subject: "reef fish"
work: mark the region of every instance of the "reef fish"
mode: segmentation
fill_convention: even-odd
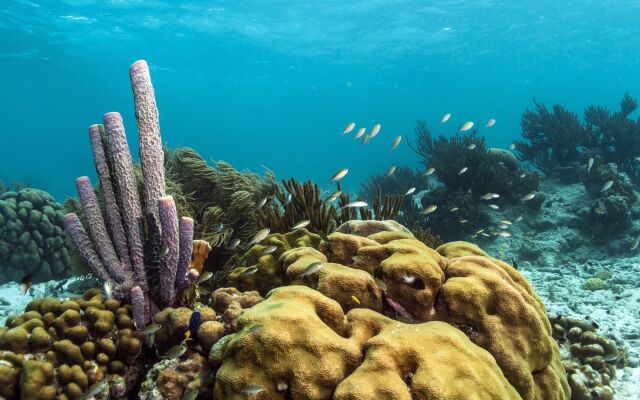
[[[411,194],[415,192],[416,188],[415,187],[411,187],[413,188],[408,189],[406,193],[404,195],[406,196]]]
[[[361,143],[364,144],[368,143],[371,138],[369,134],[365,135],[364,136]]]
[[[344,177],[348,172],[349,170],[345,168],[336,172],[333,176],[329,181],[329,182],[333,182],[338,181]]]
[[[424,214],[428,214],[433,212],[437,209],[437,205],[429,205],[421,212]]]
[[[476,148],[478,146],[474,143],[473,143],[469,145],[468,144],[467,149],[472,150]]]
[[[370,140],[371,139],[376,136],[379,132],[381,128],[381,124],[378,123],[373,126],[369,136],[370,136]]]
[[[589,173],[591,168],[592,168],[594,162],[594,158],[590,157],[588,160],[587,165],[587,172]]]
[[[492,118],[490,119],[489,119],[485,126],[485,128],[487,128],[491,127],[495,125],[496,121],[496,120]]]
[[[502,237],[510,237],[511,235],[511,233],[507,231],[503,231],[498,234],[498,235]]]
[[[522,198],[522,201],[528,201],[534,198],[535,196],[535,194],[534,193],[530,193],[526,195]]]
[[[257,265],[253,265],[244,270],[241,274],[241,276],[249,276],[254,274],[258,271],[258,267]]]
[[[431,167],[427,169],[423,175],[424,176],[428,176],[434,173],[435,172],[435,168]]]
[[[457,207],[452,207],[450,210],[450,212],[454,212],[459,210],[459,208]]]
[[[149,335],[153,334],[162,328],[162,325],[154,323],[152,324],[146,325],[143,329],[136,331],[139,333],[143,335]]]
[[[481,195],[481,199],[485,200],[489,200],[500,197],[499,194],[497,194],[489,192],[490,193],[487,193],[482,196]]]
[[[385,175],[385,177],[389,177],[390,176],[395,172],[396,168],[396,166],[395,165],[391,165]]]
[[[447,113],[443,115],[440,121],[440,123],[443,123],[449,120],[451,116],[451,114],[449,113]]]
[[[361,301],[354,295],[352,295],[351,298],[353,300],[359,305],[361,305]]]
[[[356,201],[349,203],[342,207],[345,208],[353,208],[366,207],[367,205],[367,203],[363,201]]]
[[[463,224],[468,222],[468,220],[466,219],[462,219],[458,221],[460,222],[458,223]]]
[[[269,197],[265,197],[257,204],[256,209],[258,209],[262,208],[266,204],[269,199]]]
[[[385,282],[383,280],[376,277],[375,276],[374,280],[376,284],[381,290],[385,291],[387,290],[387,286]]]
[[[259,230],[254,236],[248,244],[248,246],[252,246],[252,245],[260,242],[266,238],[269,234],[270,233],[270,229],[269,228],[265,228],[260,230]]]
[[[292,194],[290,193],[288,193],[283,204],[285,206],[291,203],[292,199]]]
[[[320,270],[324,265],[322,262],[314,262],[309,265],[298,277],[302,277],[307,276],[314,274]]]
[[[401,135],[398,135],[394,140],[390,149],[390,151],[394,150],[400,143],[402,138]]]
[[[254,385],[250,385],[245,387],[240,391],[244,394],[250,395],[254,395],[264,391],[264,389],[260,386]]]
[[[210,271],[206,271],[199,275],[198,280],[197,278],[197,283],[200,284],[210,279],[213,275],[214,274]]]
[[[163,242],[159,250],[159,255],[162,259],[163,258],[168,254],[169,250],[168,246],[164,243]]]
[[[237,248],[241,241],[239,238],[236,238],[230,241],[228,246],[227,247],[228,250],[233,250],[236,248]]]
[[[363,136],[366,130],[366,128],[362,127],[361,129],[360,127],[356,134],[354,138],[354,140],[355,140]]]
[[[272,253],[277,250],[277,247],[273,245],[268,245],[270,246],[266,246],[260,253],[262,255],[267,255]]]
[[[458,173],[458,175],[461,175],[468,171],[468,167],[463,167]]]
[[[84,395],[77,399],[80,400],[86,400],[96,396],[102,393],[106,390],[108,390],[109,384],[107,378],[103,378],[103,379],[92,385]]]
[[[103,289],[106,299],[109,300],[112,298],[112,287],[110,282],[109,281],[105,281],[103,284]]]
[[[511,143],[509,147],[509,149],[513,150],[517,148],[516,147],[515,143]]]
[[[342,133],[344,135],[345,135],[352,131],[355,127],[355,122],[349,122],[345,127]]]
[[[179,344],[174,346],[169,349],[161,358],[170,359],[175,359],[180,357],[185,353],[187,349],[187,345],[185,343],[181,343]]]
[[[307,227],[310,223],[312,221],[308,220],[304,220],[300,221],[291,227],[291,230],[296,230],[301,229]]]
[[[193,337],[197,334],[197,331],[200,325],[201,319],[201,315],[200,311],[196,310],[194,310],[191,315],[189,323],[189,327],[185,336],[186,338]]]
[[[342,193],[342,191],[336,191],[325,200],[330,203],[336,200]]]
[[[33,283],[33,275],[31,274],[26,274],[21,280],[19,284],[19,290],[22,295],[25,295],[27,292],[31,287]]]
[[[222,223],[217,223],[219,224],[215,224],[212,228],[211,231],[214,233],[222,232],[225,228],[225,225]],[[261,207],[260,205],[259,207]]]
[[[474,122],[470,121],[467,121],[462,125],[458,131],[458,132],[462,132],[466,131],[470,129],[474,126]]]
[[[499,209],[499,206],[495,204],[489,204],[488,206],[493,209]]]
[[[199,392],[198,389],[194,388],[190,388],[185,391],[181,399],[182,400],[195,400],[198,396]]]
[[[613,180],[610,180],[606,182],[605,183],[601,189],[600,191],[602,192],[607,190],[612,187],[613,183],[614,183]]]
[[[640,235],[638,235],[632,243],[630,250],[632,251],[636,249],[640,243]]]

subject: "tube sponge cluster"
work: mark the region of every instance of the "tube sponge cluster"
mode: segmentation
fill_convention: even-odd
[[[13,280],[18,281],[27,274],[32,273],[35,281],[44,281],[65,276],[70,264],[69,254],[65,246],[65,235],[63,231],[63,225],[64,213],[62,205],[58,203],[46,192],[31,188],[26,188],[16,191],[8,191],[0,195],[0,283]]]

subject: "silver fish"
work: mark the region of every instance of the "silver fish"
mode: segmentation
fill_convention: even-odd
[[[319,271],[324,265],[322,262],[315,262],[306,267],[305,271],[299,275],[298,276],[298,277],[302,277],[312,275]]]
[[[239,238],[236,238],[230,241],[228,246],[227,247],[228,250],[233,250],[236,248],[237,248],[241,241]]]
[[[349,203],[342,207],[345,208],[353,208],[366,207],[367,205],[367,203],[363,201],[356,201]]]
[[[394,150],[400,143],[402,138],[401,135],[398,135],[394,140],[390,149],[390,151]]]
[[[103,284],[103,289],[106,299],[108,300],[112,298],[112,286],[110,282],[109,281],[105,281]]]
[[[525,178],[526,177],[526,173],[523,173],[518,176],[521,178]]]
[[[266,238],[269,234],[270,233],[270,229],[269,228],[265,228],[260,230],[259,230],[254,236],[248,244],[248,246],[252,246],[252,245],[260,242]]]
[[[458,173],[458,175],[461,175],[465,173],[466,171],[467,173],[468,167],[463,167]]]
[[[355,127],[355,122],[349,122],[345,127],[342,133],[343,135],[347,134],[352,131]]]
[[[451,116],[451,114],[449,113],[445,113],[447,114],[444,114],[440,121],[440,123],[443,123],[449,120]]]
[[[402,277],[402,281],[406,284],[410,285],[414,283],[416,279],[416,277],[405,273]]]
[[[636,249],[640,243],[640,235],[638,235],[632,243],[632,245],[630,249],[632,251]]]
[[[273,245],[268,245],[270,246],[266,246],[260,253],[262,255],[267,255],[272,253],[277,250],[277,247]]]
[[[396,168],[396,166],[395,165],[391,165],[385,175],[385,177],[389,177],[390,176],[395,172]]]
[[[594,158],[590,157],[588,160],[587,167],[587,172],[589,173],[591,168],[592,168],[594,162]]]
[[[493,209],[499,209],[499,206],[495,204],[489,204],[488,206]]]
[[[210,271],[205,271],[207,272],[204,272],[200,275],[199,276],[197,280],[197,283],[200,284],[210,279],[213,275],[214,274]]]
[[[241,276],[249,276],[254,274],[258,271],[258,267],[257,265],[253,265],[244,270],[241,274]]]
[[[432,172],[435,172],[435,168],[431,167],[427,169],[423,175],[424,176],[428,176],[434,173]]]
[[[244,394],[252,395],[257,394],[264,391],[264,389],[260,386],[254,385],[250,385],[245,387],[240,391]]]
[[[361,127],[357,132],[354,138],[354,140],[358,139],[363,136],[367,128]]]
[[[408,189],[406,193],[403,195],[407,196],[415,192],[416,188],[415,187],[411,187],[413,188]]]
[[[262,208],[266,204],[269,199],[269,197],[264,197],[266,198],[261,199],[261,201],[257,204],[256,209],[258,209]]]
[[[342,193],[342,191],[336,191],[325,200],[330,203],[335,201]]]
[[[486,200],[490,200],[495,198],[497,198],[493,196],[496,194],[489,192],[480,197],[481,199]],[[499,197],[499,195],[496,196]]]
[[[490,119],[489,119],[485,126],[485,128],[488,128],[494,126],[496,121],[496,120],[492,118]]]
[[[381,128],[381,124],[378,123],[373,126],[369,136],[370,136],[370,140],[371,139],[376,136],[379,132]]]
[[[344,177],[348,172],[349,170],[348,171],[347,167],[336,172],[333,176],[329,181],[329,182],[333,182],[338,181]]]
[[[461,224],[464,224],[468,222],[468,220],[466,219],[463,219],[459,220],[460,225]]]
[[[607,190],[612,187],[613,183],[614,183],[613,180],[610,180],[606,182],[605,183],[600,191],[601,192],[603,192]]]
[[[362,139],[361,143],[363,144],[367,144],[370,140],[371,138],[369,134],[366,134]]]
[[[159,251],[159,255],[162,259],[163,258],[168,255],[169,249],[167,245],[163,243],[160,248]]]
[[[285,206],[291,203],[292,199],[292,194],[290,193],[288,193],[285,199],[285,201],[283,205]]]
[[[527,201],[532,199],[536,196],[535,195],[534,193],[530,193],[526,195],[522,198],[522,201]]]
[[[97,395],[107,390],[108,390],[109,384],[107,378],[103,378],[103,379],[92,385],[88,390],[83,396],[78,399],[81,400],[86,400],[96,396]]]
[[[509,147],[509,149],[514,150],[516,147],[515,143],[511,143]]]
[[[450,212],[454,212],[459,210],[459,208],[457,207],[452,207],[450,210]]]
[[[187,349],[187,345],[185,343],[181,343],[170,348],[161,358],[170,359],[175,359],[180,357],[185,353]]]
[[[474,123],[471,121],[467,121],[461,126],[458,132],[462,132],[466,131],[470,129],[474,126]]]
[[[472,150],[476,148],[478,146],[474,143],[470,144],[468,147],[467,145],[467,149]]]
[[[293,226],[292,225],[291,230],[295,230],[300,229],[307,227],[310,223],[310,220],[304,220],[300,221]]]
[[[510,237],[511,235],[511,233],[507,231],[503,231],[499,233],[499,236],[504,237]]]
[[[162,325],[154,323],[147,325],[142,329],[137,331],[139,333],[143,335],[148,335],[152,334],[156,332],[162,328]]]
[[[437,205],[428,205],[422,212],[422,214],[428,214],[433,212],[437,209]]]

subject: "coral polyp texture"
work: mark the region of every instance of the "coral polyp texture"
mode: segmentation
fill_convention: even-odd
[[[13,280],[18,281],[27,274],[32,274],[35,281],[44,281],[56,278],[59,279],[69,275],[71,263],[68,251],[65,245],[66,236],[63,231],[64,210],[62,206],[58,203],[46,192],[31,188],[24,188],[17,190],[0,193],[0,283]]]
[[[367,229],[367,237],[335,232],[317,246],[292,248],[276,256],[275,267],[260,268],[253,275],[274,276],[273,268],[279,268],[283,283],[290,284],[270,291],[265,300],[244,312],[237,320],[238,331],[221,339],[212,349],[209,359],[218,370],[215,385],[215,398],[234,398],[246,392],[248,386],[260,388],[266,398],[332,399],[433,399],[458,398],[569,399],[570,391],[557,344],[553,339],[543,303],[520,273],[509,265],[490,257],[476,246],[465,242],[449,243],[432,250],[408,233],[378,225],[381,230]],[[323,267],[314,273],[303,275],[314,262],[322,262]],[[262,244],[247,253],[259,252]],[[302,238],[309,233],[296,233]]]
[[[130,76],[133,93],[139,137],[139,151],[142,176],[142,200],[138,191],[131,154],[128,147],[123,120],[119,113],[111,112],[104,115],[104,125],[93,125],[89,127],[89,136],[97,172],[105,204],[103,216],[99,201],[88,177],[80,177],[75,181],[84,217],[89,228],[87,232],[76,214],[71,212],[64,217],[64,225],[73,245],[95,276],[111,285],[115,297],[120,300],[131,300],[136,324],[139,328],[150,321],[156,310],[179,303],[181,291],[194,281],[198,275],[197,271],[187,270],[192,256],[194,220],[185,216],[179,219],[174,198],[165,194],[164,155],[159,129],[158,114],[147,64],[143,61],[137,61],[130,68]]]

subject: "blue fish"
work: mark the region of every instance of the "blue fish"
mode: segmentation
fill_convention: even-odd
[[[189,324],[189,328],[186,335],[188,337],[186,338],[191,337],[195,338],[196,334],[197,334],[197,330],[200,324],[201,315],[199,311],[195,310],[191,315]]]

